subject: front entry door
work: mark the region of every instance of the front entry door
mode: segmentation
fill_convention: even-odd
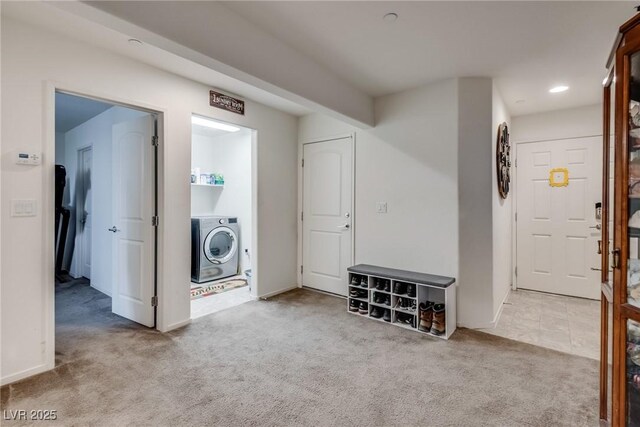
[[[602,147],[600,136],[521,144],[517,146],[517,288],[594,299],[600,299],[600,259],[598,253],[601,223],[596,217],[596,203],[601,202]],[[551,169],[564,168],[568,171],[568,186],[552,186],[550,180]],[[555,172],[554,182],[562,181],[563,172]]]
[[[154,197],[155,193],[154,150],[152,139],[154,132],[154,119],[150,114],[130,121],[113,125],[113,213],[114,225],[107,232],[113,233],[113,277],[115,281],[112,296],[112,309],[114,313],[149,327],[153,327],[155,323],[152,299],[155,293],[154,285],[155,277],[155,234],[152,219],[155,214]]]
[[[303,151],[303,265],[302,283],[305,286],[340,295],[347,295],[347,269],[352,263],[352,192],[353,186],[352,137],[305,144]]]

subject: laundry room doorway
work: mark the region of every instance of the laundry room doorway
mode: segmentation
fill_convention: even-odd
[[[255,282],[252,265],[253,245],[255,231],[253,146],[257,135],[255,130],[193,114],[192,119],[191,216],[191,278],[190,291],[192,319],[218,312],[251,301],[252,286]]]
[[[133,323],[152,328],[156,326],[156,267],[157,245],[158,117],[159,113],[61,91],[55,91],[55,204],[52,210],[55,227],[55,303],[56,351],[60,354],[70,354],[81,346],[78,342],[82,334],[91,335],[88,325],[113,329],[119,326],[131,328]],[[74,348],[64,332],[75,330],[76,343]]]

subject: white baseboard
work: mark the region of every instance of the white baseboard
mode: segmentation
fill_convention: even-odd
[[[100,292],[110,297],[111,297],[111,292],[108,292],[104,289],[100,287],[95,285],[92,283],[90,283],[90,286]]]
[[[5,376],[0,379],[0,385],[3,386],[13,383],[32,376],[51,370],[55,367],[48,364],[43,364],[35,367],[24,370],[23,371]]]
[[[168,332],[182,327],[187,325],[191,323],[191,319],[187,319],[185,320],[168,325],[166,329],[162,330],[159,331],[161,332]]]
[[[259,299],[267,299],[280,294],[299,288],[300,287],[296,284],[297,285],[292,286],[279,290],[266,294],[260,295],[255,298]]]

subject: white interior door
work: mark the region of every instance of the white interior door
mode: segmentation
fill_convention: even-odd
[[[602,161],[601,138],[597,137],[581,138],[522,144],[517,145],[517,288],[595,299],[600,299],[600,259],[597,251],[600,234],[600,224],[596,217],[595,204],[601,201],[601,185]],[[554,168],[568,168],[569,184],[563,187],[551,187],[550,182],[550,171]]]
[[[81,150],[79,154],[79,166],[78,170],[79,178],[78,186],[79,204],[79,226],[81,243],[80,246],[81,253],[80,262],[81,275],[86,278],[91,279],[92,228],[92,190],[91,186],[92,170],[92,148],[88,147]]]
[[[352,137],[304,145],[303,154],[304,161],[303,174],[303,285],[324,291],[347,296],[347,268],[352,264],[352,194],[353,190],[352,165]]]
[[[113,247],[113,273],[114,283],[112,297],[112,311],[116,314],[150,327],[154,327],[154,308],[151,303],[154,292],[155,235],[151,217],[155,214],[154,201],[155,184],[154,179],[154,149],[152,145],[153,127],[153,117],[149,115],[133,120],[113,125],[113,214],[114,224],[110,231],[115,239]]]

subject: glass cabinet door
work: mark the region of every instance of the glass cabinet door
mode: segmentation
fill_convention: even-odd
[[[617,79],[623,90],[618,92],[618,97],[622,92],[622,99],[618,100],[622,120],[618,122],[621,138],[618,142],[622,154],[619,158],[619,178],[627,183],[619,188],[620,200],[618,207],[622,227],[620,237],[623,244],[620,248],[620,257],[623,261],[619,266],[621,270],[620,283],[621,288],[619,297],[621,302],[620,319],[627,332],[621,335],[620,350],[625,359],[619,368],[623,370],[621,377],[623,381],[620,390],[625,398],[622,412],[627,426],[640,426],[640,322],[640,258],[640,45],[630,43],[623,47],[616,66],[618,71],[622,70],[622,79]]]
[[[628,244],[627,289],[626,298],[628,303],[636,307],[640,307],[640,258],[639,254],[640,242],[640,51],[629,56],[628,99],[627,107],[628,111],[626,119],[628,128],[627,143],[628,205]]]
[[[613,135],[615,112],[613,73],[611,73],[605,84],[604,90],[603,133],[603,181],[601,215],[602,234],[598,249],[601,255],[601,280],[602,284],[601,305],[601,341],[600,364],[600,419],[611,423],[613,395],[612,385],[613,331],[613,277],[612,259],[614,214],[615,210],[614,200],[615,178],[615,141]]]

